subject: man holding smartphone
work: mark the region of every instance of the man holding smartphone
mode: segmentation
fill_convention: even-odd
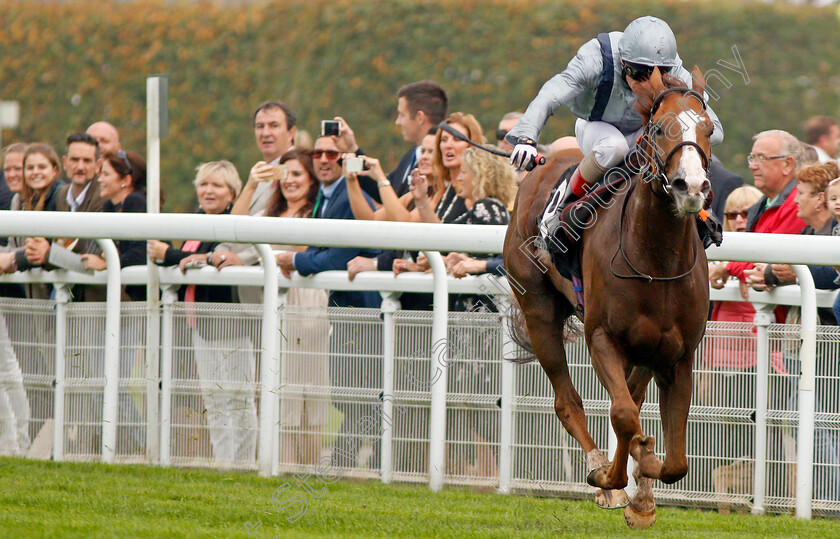
[[[443,121],[447,114],[448,100],[446,92],[437,82],[424,80],[404,85],[398,90],[397,115],[395,124],[400,127],[404,140],[413,144],[412,148],[404,155],[396,168],[387,176],[398,197],[408,193],[410,186],[410,173],[416,167],[420,152],[420,146],[424,137],[430,129]],[[359,256],[347,263],[350,281],[359,273],[365,271],[391,271],[393,264],[393,260],[403,255],[396,251],[385,251],[375,258]]]
[[[273,169],[284,153],[293,148],[293,142],[296,131],[296,116],[291,107],[280,101],[266,101],[258,106],[253,115],[253,124],[256,144],[262,156],[262,161],[254,165],[247,181],[233,207],[231,214],[247,215],[255,215],[264,210],[276,186],[272,176],[275,172]],[[228,266],[257,265],[260,259],[259,254],[253,245],[224,242],[219,244],[212,253],[208,254],[207,262],[219,270]],[[262,303],[262,287],[238,286],[236,292],[240,303]]]

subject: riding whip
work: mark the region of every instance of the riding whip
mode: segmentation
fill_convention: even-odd
[[[473,146],[495,155],[509,158],[511,154],[502,150],[477,143],[472,140],[444,121],[439,124],[438,127],[458,139],[466,142]],[[546,161],[545,156],[537,155],[533,162],[535,164],[529,167],[526,166],[526,170],[531,170],[536,164],[540,165],[544,165]]]

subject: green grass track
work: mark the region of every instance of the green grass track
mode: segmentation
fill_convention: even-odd
[[[265,479],[252,474],[223,471],[47,462],[0,458],[0,538],[54,537],[265,537],[501,537],[670,537],[684,539],[698,537],[840,537],[840,520],[799,521],[790,516],[721,515],[717,512],[659,508],[656,525],[648,531],[630,531],[624,523],[621,511],[603,511],[590,502],[521,495],[504,496],[452,486],[434,494],[425,486],[342,479],[327,486],[313,475],[307,481],[312,493],[290,476]],[[272,505],[272,494],[286,482],[290,486],[276,496],[278,506],[298,495],[309,503],[305,513],[294,524],[287,521],[303,505],[294,502],[284,510]]]

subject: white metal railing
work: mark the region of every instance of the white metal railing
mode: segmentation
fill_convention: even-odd
[[[446,309],[448,292],[488,294],[510,292],[504,277],[486,276],[457,280],[446,277],[441,258],[433,250],[500,253],[506,227],[283,219],[227,216],[116,214],[79,214],[48,212],[0,212],[0,235],[31,235],[96,238],[106,233],[114,239],[179,239],[183,236],[206,241],[264,242],[344,247],[393,248],[427,251],[435,275],[404,274],[396,277],[384,272],[362,273],[349,283],[345,272],[327,272],[306,278],[295,275],[290,280],[278,275],[267,245],[257,245],[271,272],[257,268],[230,268],[218,273],[213,267],[190,271],[184,277],[176,269],[160,269],[159,274],[161,287],[183,284],[251,284],[266,287],[262,337],[267,361],[261,361],[262,408],[259,461],[260,474],[270,475],[277,449],[267,427],[276,423],[277,405],[269,390],[279,384],[280,354],[271,344],[277,331],[277,313],[274,290],[298,287],[349,290],[376,290],[381,292],[434,291],[435,309],[432,343],[446,343]],[[802,319],[800,359],[802,368],[799,385],[799,432],[796,512],[800,518],[810,518],[813,454],[816,306],[829,306],[834,294],[815,292],[809,270],[800,264],[840,264],[838,238],[728,233],[724,246],[707,250],[710,260],[761,261],[793,264],[801,286],[784,287],[770,293],[749,293],[755,303],[802,305]],[[108,281],[108,318],[118,328],[107,333],[106,349],[111,355],[119,347],[118,326],[112,313],[119,312],[118,284],[147,283],[148,271],[143,267],[134,267],[99,275],[39,271],[3,276],[0,280],[13,282],[100,283]],[[763,511],[763,456],[761,438],[766,432],[766,389],[769,352],[761,328],[766,327],[762,309],[758,309],[759,359],[755,489],[754,511]],[[446,381],[432,384],[429,483],[435,491],[443,485],[446,402]],[[117,361],[106,362],[103,446],[103,461],[112,462],[116,424]],[[431,363],[432,379],[446,375],[446,353]],[[741,300],[731,286],[722,291],[711,291],[714,300]],[[509,463],[500,465],[500,491],[508,491],[510,472]],[[510,421],[502,421],[502,455],[510,443]],[[510,388],[502,392],[502,418],[510,415]],[[61,440],[56,436],[56,454],[60,456]],[[389,436],[388,427],[383,420],[383,438]],[[113,258],[108,260],[110,269],[118,267]],[[169,419],[164,409],[161,426]],[[389,471],[383,469],[383,478],[390,478]],[[160,447],[161,463],[167,462]],[[385,339],[394,333],[386,328]],[[63,353],[56,349],[56,362]],[[385,351],[394,345],[385,341]],[[383,389],[392,383],[384,379]],[[391,371],[386,363],[385,376]]]

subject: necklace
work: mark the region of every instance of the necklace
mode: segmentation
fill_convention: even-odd
[[[445,211],[441,216],[440,210],[443,209],[442,205],[446,201],[452,187],[451,182],[447,187],[443,197],[440,202],[436,211],[441,222],[445,224],[446,219],[453,209],[458,196],[453,196],[449,202],[449,204]]]

